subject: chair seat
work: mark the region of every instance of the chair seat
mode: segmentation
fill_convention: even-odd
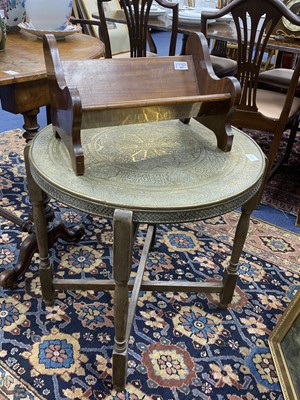
[[[266,117],[278,120],[280,116],[283,107],[286,99],[286,94],[272,91],[271,90],[257,89],[257,99],[256,101],[259,112],[261,112]],[[300,98],[294,97],[292,106],[290,111],[289,116],[290,117],[294,116],[300,108]]]
[[[220,78],[227,76],[233,76],[236,74],[237,70],[237,63],[236,61],[229,58],[227,58],[211,55],[210,57],[215,74]]]
[[[257,191],[263,177],[264,165],[264,156],[258,145],[245,134],[235,129],[232,152],[224,152],[218,149],[214,133],[192,119],[189,126],[177,121],[141,124],[85,130],[82,138],[86,156],[86,171],[84,176],[76,176],[71,166],[68,152],[63,142],[54,137],[51,125],[42,130],[34,140],[31,148],[32,174],[38,185],[53,197],[68,205],[93,214],[111,218],[115,208],[133,210],[133,220],[137,222],[158,223],[191,221],[215,216],[232,210],[244,203]]]
[[[258,79],[258,83],[261,84],[269,86],[274,89],[275,88],[277,88],[285,91],[289,88],[292,76],[294,72],[294,70],[285,68],[275,68],[275,69],[264,71],[260,73]],[[297,91],[299,95],[300,89],[300,80],[299,80],[296,89],[296,93]]]

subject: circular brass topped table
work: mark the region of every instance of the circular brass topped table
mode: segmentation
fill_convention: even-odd
[[[238,263],[248,229],[250,215],[260,198],[260,189],[265,169],[265,157],[257,144],[245,134],[235,129],[232,150],[226,153],[217,148],[215,134],[193,120],[187,125],[177,121],[172,121],[92,129],[83,131],[81,135],[85,157],[85,175],[76,177],[71,166],[69,154],[63,142],[55,137],[51,126],[46,127],[34,139],[29,153],[28,168],[32,176],[30,180],[30,195],[33,205],[33,211],[40,256],[40,273],[43,298],[48,306],[54,303],[54,289],[85,290],[114,290],[114,308],[115,342],[113,353],[113,383],[116,390],[124,390],[127,372],[128,342],[140,290],[216,292],[220,294],[220,306],[226,308],[232,299],[238,272]],[[223,280],[215,282],[152,281],[142,280],[148,254],[154,242],[155,226],[160,223],[176,223],[210,218],[233,210],[242,205],[242,212],[237,228],[230,261],[224,272]],[[49,256],[42,196],[43,191],[71,207],[100,216],[113,219],[113,280],[83,279],[54,279]],[[139,223],[149,224],[141,259],[134,283],[130,281],[133,241]],[[128,291],[132,289],[129,307],[128,305]]]
[[[75,175],[71,167],[67,150],[62,141],[53,139],[50,127],[45,128],[34,141],[31,149],[32,159],[31,173],[41,188],[58,200],[87,212],[111,218],[116,208],[133,210],[133,220],[150,223],[183,222],[212,217],[232,210],[242,205],[253,196],[259,187],[264,168],[264,157],[259,147],[245,134],[236,130],[233,149],[228,154],[216,148],[216,138],[212,132],[195,121],[187,125],[177,121],[103,128],[83,131],[82,138],[85,157],[85,175],[80,177]]]

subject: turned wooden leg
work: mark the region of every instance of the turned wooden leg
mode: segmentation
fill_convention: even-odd
[[[248,230],[251,212],[243,207],[242,211],[237,227],[234,239],[232,253],[229,265],[224,272],[223,283],[223,289],[220,295],[220,307],[225,309],[231,303],[235,288],[238,274],[238,265],[239,259],[241,254]]]
[[[245,241],[248,231],[251,213],[256,208],[259,201],[261,194],[259,190],[255,196],[251,199],[244,205],[243,205],[241,214],[236,230],[233,245],[232,253],[229,265],[224,272],[223,283],[223,288],[220,294],[220,301],[219,306],[225,310],[232,301],[238,275],[238,266],[239,260]]]
[[[35,231],[40,261],[39,273],[40,275],[42,295],[46,305],[52,305],[54,301],[54,291],[52,282],[53,278],[53,273],[48,252],[48,237],[47,222],[44,210],[44,193],[35,182],[32,177],[29,164],[28,155],[30,145],[26,145],[24,152],[25,163],[29,196],[33,209],[32,209]]]
[[[114,212],[113,223],[113,232],[114,236],[113,249],[113,271],[115,283],[114,302],[114,318],[115,334],[113,356],[113,385],[116,390],[121,391],[125,388],[127,373],[127,361],[128,343],[126,333],[128,314],[128,282],[131,270],[134,227],[132,221],[132,211],[118,210]]]
[[[37,108],[30,111],[28,111],[22,114],[23,115],[24,123],[23,127],[25,131],[22,136],[26,139],[26,142],[28,142],[34,138],[38,132],[40,127],[40,126],[37,121],[37,116],[40,112],[39,108]]]

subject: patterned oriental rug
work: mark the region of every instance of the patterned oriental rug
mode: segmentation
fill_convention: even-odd
[[[0,399],[35,399],[39,400],[96,399],[132,400],[217,399],[239,400],[244,399],[284,399],[268,345],[268,337],[296,291],[300,286],[300,236],[256,219],[252,219],[248,236],[240,264],[240,273],[233,303],[227,311],[217,308],[218,296],[210,294],[142,292],[139,302],[130,341],[128,378],[125,392],[117,393],[112,390],[111,371],[111,359],[113,344],[113,292],[58,292],[54,306],[45,308],[41,298],[36,257],[15,291],[0,289]],[[227,263],[239,212],[232,212],[212,220],[171,226],[159,225],[156,245],[148,260],[146,275],[148,279],[220,280],[223,268]],[[111,255],[112,234],[110,222],[104,219],[94,218],[52,202],[57,217],[69,225],[81,223],[85,224],[85,235],[80,244],[69,244],[59,240],[51,253],[56,273],[60,277],[111,277]],[[28,214],[29,204],[25,184],[22,151],[24,143],[19,130],[0,135],[2,204],[20,216]],[[25,236],[13,224],[1,219],[1,241],[0,270],[11,268],[18,255],[18,245]],[[145,233],[143,226],[138,235],[134,250],[134,272],[139,258]]]

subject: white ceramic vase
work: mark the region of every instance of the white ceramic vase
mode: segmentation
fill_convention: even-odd
[[[18,24],[24,21],[25,17],[25,9],[24,0],[3,0],[1,3],[1,8],[3,8],[4,12],[4,19],[6,26],[7,32],[10,32],[19,30]]]
[[[35,29],[42,30],[64,30],[68,25],[72,10],[72,0],[25,0],[26,21],[31,23]]]

